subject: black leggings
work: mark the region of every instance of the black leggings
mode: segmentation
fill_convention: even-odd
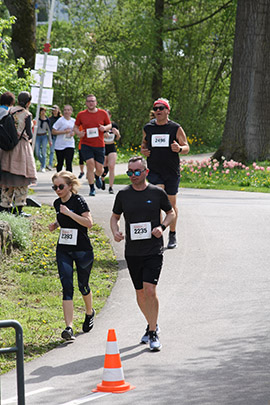
[[[74,148],[73,148],[69,147],[71,148],[66,148],[63,150],[55,150],[57,159],[57,172],[59,172],[61,171],[63,167],[64,161],[65,159],[66,165],[66,170],[72,172],[72,162],[74,154]]]

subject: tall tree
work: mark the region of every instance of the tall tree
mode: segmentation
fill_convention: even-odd
[[[12,27],[12,39],[11,44],[14,54],[16,60],[22,57],[25,61],[25,67],[32,68],[34,67],[36,48],[36,40],[35,17],[35,0],[4,0],[4,2],[9,11],[10,15],[15,16],[16,20]],[[19,68],[18,73],[19,77],[23,77],[24,73],[23,68]]]
[[[270,159],[270,42],[270,4],[269,0],[238,0],[236,20],[236,24],[230,92],[226,120],[221,145],[213,157],[219,159],[223,156],[227,159],[232,159],[237,161],[248,162],[256,160],[261,160]]]

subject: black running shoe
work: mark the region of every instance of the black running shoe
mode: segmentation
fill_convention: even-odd
[[[169,239],[167,247],[169,249],[173,249],[177,247],[177,245],[176,234],[174,233],[169,232]]]
[[[109,192],[110,194],[114,194],[113,188],[111,187],[109,187]]]
[[[81,172],[78,177],[80,179],[84,176],[84,172]]]
[[[106,189],[105,181],[102,179],[102,185],[101,189],[104,190]]]
[[[73,329],[70,327],[66,327],[64,331],[62,332],[61,337],[66,340],[68,341],[71,340],[75,340],[75,337],[73,333]]]
[[[143,344],[147,344],[149,341],[149,326],[148,324],[145,332],[145,333],[142,337],[140,343]],[[156,332],[157,334],[160,333],[160,329],[158,323],[156,326]]]
[[[95,309],[92,310],[92,315],[89,315],[85,314],[85,320],[82,327],[83,332],[87,333],[88,332],[93,328],[94,324]]]

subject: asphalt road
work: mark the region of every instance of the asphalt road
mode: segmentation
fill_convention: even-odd
[[[160,304],[159,322],[161,330],[160,339],[163,345],[161,352],[151,353],[146,346],[138,344],[146,325],[137,307],[133,290],[123,257],[124,244],[112,243],[119,261],[119,276],[108,302],[96,319],[94,329],[88,334],[80,334],[74,343],[61,345],[44,356],[25,365],[26,405],[72,405],[96,403],[102,404],[167,404],[200,405],[204,404],[219,405],[269,405],[270,401],[270,316],[270,284],[269,273],[270,251],[269,247],[270,233],[270,194],[223,191],[181,189],[178,198],[180,216],[177,229],[179,248],[164,253],[164,265],[158,289]],[[106,347],[107,331],[111,328],[115,328],[125,380],[136,386],[134,390],[121,394],[94,394],[90,391],[102,381],[103,365]],[[84,184],[80,193],[85,195],[95,221],[102,225],[110,237],[109,222],[114,196],[105,191],[98,191],[96,197],[87,197],[88,186]],[[2,405],[16,403],[16,390],[15,371],[2,376]],[[37,200],[50,203],[56,198],[50,188],[50,174],[39,173],[39,184],[35,187]]]

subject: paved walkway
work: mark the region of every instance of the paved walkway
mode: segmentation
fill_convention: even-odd
[[[270,251],[269,247],[270,233],[270,194],[209,190],[181,189],[178,198],[180,216],[177,229],[179,248],[164,253],[164,265],[158,289],[160,304],[159,322],[163,347],[160,353],[150,353],[147,347],[138,344],[145,327],[145,322],[137,307],[133,290],[123,256],[124,243],[112,243],[119,261],[119,276],[111,295],[101,313],[97,316],[94,329],[88,334],[79,334],[74,343],[61,345],[40,358],[25,364],[25,373],[27,405],[68,405],[89,404],[95,401],[103,405],[157,404],[206,405],[268,405],[270,400],[269,376],[270,372],[270,355],[269,336],[270,326],[269,273]],[[125,379],[136,386],[135,390],[120,395],[110,394],[100,397],[90,391],[102,380],[103,366],[108,328],[115,328]],[[87,197],[88,186],[84,183],[81,191],[86,197],[96,222],[101,223],[110,238],[109,223],[114,196],[105,191],[98,191],[95,198]],[[15,372],[2,376],[2,405],[17,403],[12,398],[15,394]],[[49,203],[55,198],[50,187],[50,174],[39,173],[36,198]],[[122,186],[114,186],[117,191]]]

